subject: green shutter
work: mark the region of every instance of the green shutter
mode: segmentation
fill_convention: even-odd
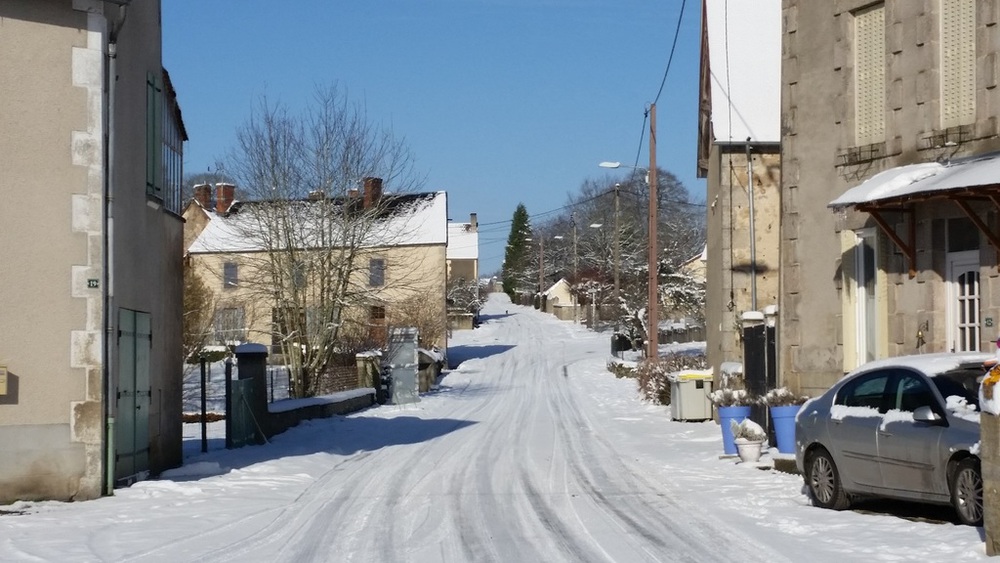
[[[163,192],[162,133],[162,89],[161,80],[152,73],[147,73],[146,128],[146,195],[162,199]]]

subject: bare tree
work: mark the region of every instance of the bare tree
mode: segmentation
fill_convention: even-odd
[[[584,180],[578,193],[571,196],[563,214],[552,218],[537,229],[546,241],[544,262],[545,277],[567,277],[580,301],[594,299],[599,304],[613,305],[617,325],[636,339],[645,339],[648,329],[646,317],[648,268],[648,216],[649,192],[646,169],[633,169],[623,176]],[[704,205],[692,201],[686,188],[673,174],[659,169],[657,198],[658,210],[658,251],[657,280],[666,307],[661,312],[673,311],[689,313],[698,319],[703,316],[704,286],[681,272],[681,265],[702,252],[705,241]],[[570,212],[576,213],[578,233],[577,256],[579,277],[570,276],[573,256],[570,245],[549,243],[555,235],[563,236],[563,244],[573,229],[570,219]],[[618,302],[614,302],[613,279],[616,265],[619,272],[620,286]],[[618,227],[619,258],[615,261],[615,223]],[[614,201],[616,183],[619,196],[617,222]]]
[[[183,320],[183,333],[182,337],[184,357],[186,361],[196,356],[210,338],[213,318],[215,311],[215,300],[212,293],[201,278],[193,269],[189,261],[185,259],[183,271],[184,279]]]
[[[235,244],[241,263],[240,288],[255,301],[271,307],[271,330],[291,371],[292,392],[298,397],[318,394],[322,374],[349,350],[384,338],[387,299],[399,304],[429,288],[409,285],[414,276],[405,274],[421,268],[419,252],[394,253],[390,250],[416,237],[421,226],[414,212],[434,203],[434,194],[412,194],[423,182],[414,173],[412,160],[406,146],[387,129],[375,126],[367,117],[363,106],[351,103],[334,87],[317,89],[313,102],[303,114],[292,114],[285,106],[262,100],[250,118],[237,132],[237,145],[224,168],[249,196],[232,210]],[[404,322],[402,311],[394,311],[392,319]],[[385,196],[384,187],[394,190],[392,197]],[[442,313],[444,285],[440,289]]]

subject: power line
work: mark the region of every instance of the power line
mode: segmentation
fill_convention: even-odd
[[[675,51],[685,7],[686,3],[686,0],[682,0],[681,6],[675,30],[675,34],[673,40],[666,67],[659,89],[655,98],[653,104],[657,103],[664,88],[667,77]]]

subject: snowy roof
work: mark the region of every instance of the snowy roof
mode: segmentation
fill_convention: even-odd
[[[712,125],[716,143],[742,143],[749,139],[759,142],[780,142],[780,82],[782,21],[781,0],[764,0],[731,2],[724,0],[708,0],[705,7],[708,33],[709,67],[711,73]]]
[[[547,295],[557,289],[560,285],[565,286],[568,290],[570,283],[564,278],[562,278],[556,282],[542,293],[542,295]]]
[[[435,192],[400,195],[387,195],[381,211],[375,220],[363,229],[364,233],[340,231],[337,224],[329,219],[331,207],[328,201],[323,205],[316,201],[302,200],[281,203],[283,212],[290,216],[288,223],[295,232],[290,234],[298,247],[315,248],[326,246],[342,246],[347,239],[363,247],[378,247],[447,244],[447,193]],[[211,221],[191,245],[189,253],[243,252],[261,251],[269,247],[280,247],[284,244],[268,243],[268,229],[262,227],[266,221],[274,218],[273,202],[237,202],[226,215],[213,213]],[[319,220],[332,221],[321,229],[309,228]],[[323,239],[336,241],[332,243],[319,240],[321,233]]]
[[[473,227],[471,223],[458,223],[448,222],[448,228],[447,259],[451,260],[460,259],[478,259],[478,233],[477,229]]]
[[[837,208],[892,199],[897,199],[956,190],[1000,184],[1000,154],[990,154],[947,163],[929,162],[902,166],[883,171],[843,194],[829,203],[829,207]]]

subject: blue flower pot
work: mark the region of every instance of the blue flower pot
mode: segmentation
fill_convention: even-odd
[[[792,405],[788,406],[773,406],[769,408],[772,424],[777,444],[778,453],[795,453],[795,418],[797,413],[801,407],[800,405]]]
[[[751,406],[719,406],[718,411],[723,438],[724,453],[728,455],[736,455],[737,451],[731,426],[731,421],[735,421],[739,423],[750,417],[751,411]]]

